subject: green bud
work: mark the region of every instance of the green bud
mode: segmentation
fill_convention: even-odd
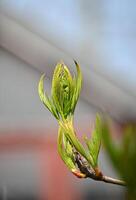
[[[58,63],[56,67],[53,75],[52,84],[52,96],[53,102],[56,107],[62,118],[63,119],[67,117],[69,115],[70,111],[71,107],[70,109],[71,96],[73,96],[72,83],[72,77],[67,67],[62,63]]]
[[[67,118],[68,116],[73,115],[78,98],[80,93],[81,87],[82,78],[81,76],[81,72],[78,64],[75,62],[77,69],[77,77],[75,78],[72,77],[70,72],[66,65],[64,63],[60,62],[61,63],[58,63],[54,71],[54,73],[52,83],[52,93],[51,91],[53,102],[56,108],[60,115],[63,120]]]
[[[50,98],[46,95],[45,94],[43,85],[44,85],[44,75],[41,76],[38,87],[39,96],[41,100],[48,109],[55,117],[55,118],[64,120],[68,118],[68,116],[72,116],[74,113],[75,107],[77,103],[80,93],[82,81],[82,77],[80,68],[76,61],[75,62],[75,63],[77,71],[77,76],[72,77],[72,76],[69,70],[65,64],[61,62],[57,64],[56,68],[55,68],[52,81],[51,98]]]

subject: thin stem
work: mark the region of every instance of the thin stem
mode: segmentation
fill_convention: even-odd
[[[119,185],[124,186],[126,186],[126,183],[124,181],[116,179],[106,176],[102,176],[102,181],[108,183]]]
[[[101,174],[100,176],[96,176],[96,174],[92,173],[89,172],[86,177],[86,178],[90,178],[96,181],[102,181],[106,183],[118,185],[122,186],[126,186],[126,183],[124,181],[117,179],[112,178],[107,176],[105,176]]]

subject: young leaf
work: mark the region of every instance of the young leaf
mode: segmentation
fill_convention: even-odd
[[[136,188],[136,180],[134,174],[135,174],[136,166],[136,132],[136,125],[132,124],[128,124],[125,128],[123,136],[122,143],[120,145],[120,164],[120,171],[119,171],[122,176],[126,182],[129,187],[132,188]]]
[[[73,79],[73,85],[75,86],[72,100],[71,104],[71,108],[73,114],[74,113],[75,107],[77,103],[80,93],[82,84],[82,76],[81,72],[80,67],[76,61],[74,61],[76,66],[77,72],[77,77]]]
[[[73,92],[72,87],[72,77],[69,70],[68,69],[63,63],[58,63],[54,71],[52,82],[52,96],[53,102],[55,105],[58,111],[62,117],[62,119],[67,118],[67,117],[70,113],[71,109],[70,104],[70,96],[71,96]]]
[[[105,147],[109,156],[111,159],[113,164],[117,170],[120,170],[120,150],[117,145],[113,142],[113,139],[110,133],[110,131],[108,121],[106,121],[102,123],[102,140]]]
[[[67,137],[70,142],[79,153],[91,164],[89,165],[93,165],[93,161],[92,156],[88,154],[88,153],[83,146],[77,137],[74,131],[73,126],[71,123],[70,121],[70,123],[68,122],[67,124],[63,122],[61,122],[59,121],[60,126],[61,126],[64,131],[65,136]]]
[[[99,115],[96,116],[95,127],[92,133],[91,139],[89,139],[85,138],[85,141],[88,148],[91,156],[93,160],[93,167],[97,167],[98,163],[98,157],[100,149],[101,143],[101,127],[102,129],[101,124],[101,120]]]
[[[68,157],[66,150],[65,151],[66,146],[64,145],[67,145],[63,143],[65,135],[64,137],[64,135],[63,131],[61,127],[59,127],[58,136],[58,149],[59,155],[60,155],[62,159],[70,170],[76,169],[75,163],[73,161],[70,156],[70,154]]]
[[[43,74],[40,79],[38,86],[38,91],[40,99],[43,103],[54,116],[58,119],[59,119],[59,116],[56,109],[47,95],[45,94],[44,89],[44,80],[45,74]]]
[[[44,104],[49,110],[50,112],[51,110],[51,105],[47,96],[45,95],[44,90],[44,80],[45,74],[43,74],[40,79],[38,87],[38,90],[39,96],[41,100]]]
[[[86,175],[82,173],[77,169],[74,159],[73,151],[72,150],[72,146],[66,137],[64,133],[64,130],[60,127],[59,126],[58,137],[58,150],[59,154],[66,165],[73,174],[79,178],[85,178],[86,176]]]

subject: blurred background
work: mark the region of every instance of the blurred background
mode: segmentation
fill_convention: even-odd
[[[68,171],[58,155],[56,147],[57,133],[58,126],[56,121],[42,104],[39,99],[37,89],[37,85],[42,72],[46,73],[45,89],[50,92],[52,74],[55,66],[58,61],[63,60],[70,68],[72,73],[76,70],[73,62],[73,58],[80,63],[83,75],[83,87],[80,100],[77,107],[75,115],[75,126],[80,138],[84,134],[90,134],[95,117],[96,112],[104,112],[111,116],[113,120],[113,132],[116,137],[120,137],[120,132],[122,124],[136,119],[136,69],[135,65],[136,61],[136,1],[120,0],[109,1],[107,0],[80,0],[76,1],[68,0],[49,1],[43,0],[0,0],[0,199],[5,200],[84,200],[92,199],[97,200],[101,199],[120,200],[125,199],[125,190],[121,187],[97,182],[90,180],[81,180],[76,178]],[[100,155],[100,165],[104,173],[118,178],[103,149]]]

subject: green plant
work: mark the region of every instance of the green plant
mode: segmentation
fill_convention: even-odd
[[[80,178],[91,178],[98,181],[102,181],[115,184],[121,185],[125,185],[125,182],[105,176],[104,176],[99,167],[98,162],[98,158],[101,144],[103,127],[103,121],[99,114],[96,115],[95,126],[93,132],[92,130],[91,138],[84,137],[84,142],[87,146],[85,148],[81,142],[80,142],[75,131],[73,122],[75,109],[80,93],[82,82],[82,76],[80,68],[77,62],[74,60],[77,71],[77,75],[72,76],[69,70],[66,65],[62,62],[58,63],[54,71],[52,82],[51,96],[49,97],[45,94],[44,89],[44,79],[45,75],[42,75],[38,86],[38,90],[40,98],[43,103],[47,108],[53,115],[57,120],[59,125],[58,136],[58,150],[59,154],[66,165],[73,174]]]
[[[119,174],[125,181],[127,186],[128,192],[128,199],[132,199],[132,200],[136,199],[136,124],[132,123],[128,123],[124,128],[122,139],[118,144],[113,140],[112,135],[110,132],[110,125],[109,120],[106,120],[104,124],[103,125],[103,137],[102,137],[104,145],[111,160],[113,164],[113,165]]]

